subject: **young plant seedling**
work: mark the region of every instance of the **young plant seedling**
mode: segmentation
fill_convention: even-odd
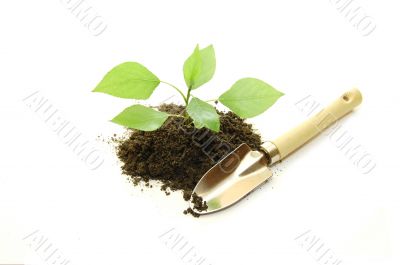
[[[144,66],[136,62],[126,62],[116,66],[107,73],[93,91],[105,93],[114,96],[122,98],[142,100],[148,99],[157,87],[162,83],[171,87],[177,91],[182,97],[185,107],[185,112],[181,115],[176,115],[163,112],[138,104],[128,107],[112,119],[113,122],[126,127],[144,131],[152,131],[161,127],[168,117],[173,116],[177,116],[185,118],[189,123],[193,123],[196,128],[200,128],[205,127],[215,132],[220,131],[220,123],[219,116],[214,106],[194,96],[192,92],[212,79],[215,72],[216,62],[214,49],[212,45],[201,50],[197,44],[192,54],[186,60],[183,67],[183,74],[187,89],[185,93],[175,85],[161,80]],[[243,78],[234,83],[232,87],[221,95],[217,100],[220,102],[241,118],[248,118],[256,116],[264,112],[276,102],[283,94],[265,82],[255,78]]]

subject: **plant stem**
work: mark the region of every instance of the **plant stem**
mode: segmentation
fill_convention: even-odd
[[[213,99],[211,100],[207,100],[204,102],[214,102],[219,100],[217,99]]]
[[[191,94],[191,87],[188,87],[186,99],[185,97],[185,110],[184,115],[187,120],[189,120],[189,116],[186,110],[187,106],[188,106]]]
[[[165,81],[160,81],[160,82],[165,84],[168,85],[176,90],[182,97],[185,103],[186,105],[187,103],[187,99],[182,91],[177,87],[172,84]]]
[[[170,116],[182,118],[186,118],[184,116],[177,114],[167,114]]]
[[[191,93],[191,87],[189,87],[187,93],[186,100],[185,104],[186,102],[186,108],[188,104],[190,99]]]

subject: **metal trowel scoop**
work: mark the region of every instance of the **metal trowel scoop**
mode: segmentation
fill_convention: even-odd
[[[237,202],[273,175],[268,167],[285,158],[300,147],[319,134],[325,129],[350,112],[362,102],[362,95],[358,89],[353,89],[343,94],[343,95],[313,117],[287,132],[273,141],[267,142],[262,146],[262,151],[257,151],[253,150],[246,144],[242,144],[226,156],[217,164],[210,169],[200,180],[193,191],[207,203],[208,208],[204,211],[199,211],[192,203],[190,206],[195,213],[202,214],[210,213],[221,210]]]

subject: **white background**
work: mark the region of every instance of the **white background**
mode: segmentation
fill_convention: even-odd
[[[344,264],[399,264],[399,205],[398,140],[399,66],[399,1],[380,1],[358,0],[357,4],[378,26],[369,36],[363,36],[329,0],[235,1],[152,0],[144,1],[86,1],[103,18],[108,28],[97,37],[71,13],[64,1],[8,1],[1,4],[0,15],[1,38],[0,47],[1,92],[0,101],[1,128],[0,133],[0,264],[50,264],[42,250],[35,250],[41,237],[73,264],[196,264],[181,258],[185,251],[173,248],[164,233],[180,234],[187,245],[194,248],[191,253],[206,258],[205,264],[323,264],[314,249],[309,251],[302,234],[313,235]],[[179,193],[167,197],[156,189],[142,191],[131,186],[121,172],[111,146],[97,139],[98,134],[105,138],[114,133],[123,133],[122,129],[107,121],[132,102],[90,92],[108,70],[123,61],[139,61],[162,79],[183,87],[182,64],[198,42],[202,47],[212,43],[216,50],[217,70],[213,80],[194,93],[206,99],[215,98],[240,78],[249,76],[263,79],[286,94],[273,108],[252,121],[266,139],[271,139],[307,117],[294,103],[309,95],[322,104],[328,103],[349,88],[359,87],[365,97],[362,106],[342,121],[341,126],[370,154],[377,166],[371,173],[365,174],[326,136],[321,136],[279,165],[273,180],[230,209],[196,219],[181,214],[186,205]],[[105,160],[100,168],[92,170],[58,137],[40,113],[36,113],[22,100],[36,91],[44,97],[100,151]],[[176,92],[161,85],[150,99],[158,103]]]

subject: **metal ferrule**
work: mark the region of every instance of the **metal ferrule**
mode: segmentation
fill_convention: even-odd
[[[268,159],[268,165],[272,165],[281,160],[281,157],[279,151],[274,143],[267,141],[269,142],[265,142],[262,146],[264,152],[265,152]]]

